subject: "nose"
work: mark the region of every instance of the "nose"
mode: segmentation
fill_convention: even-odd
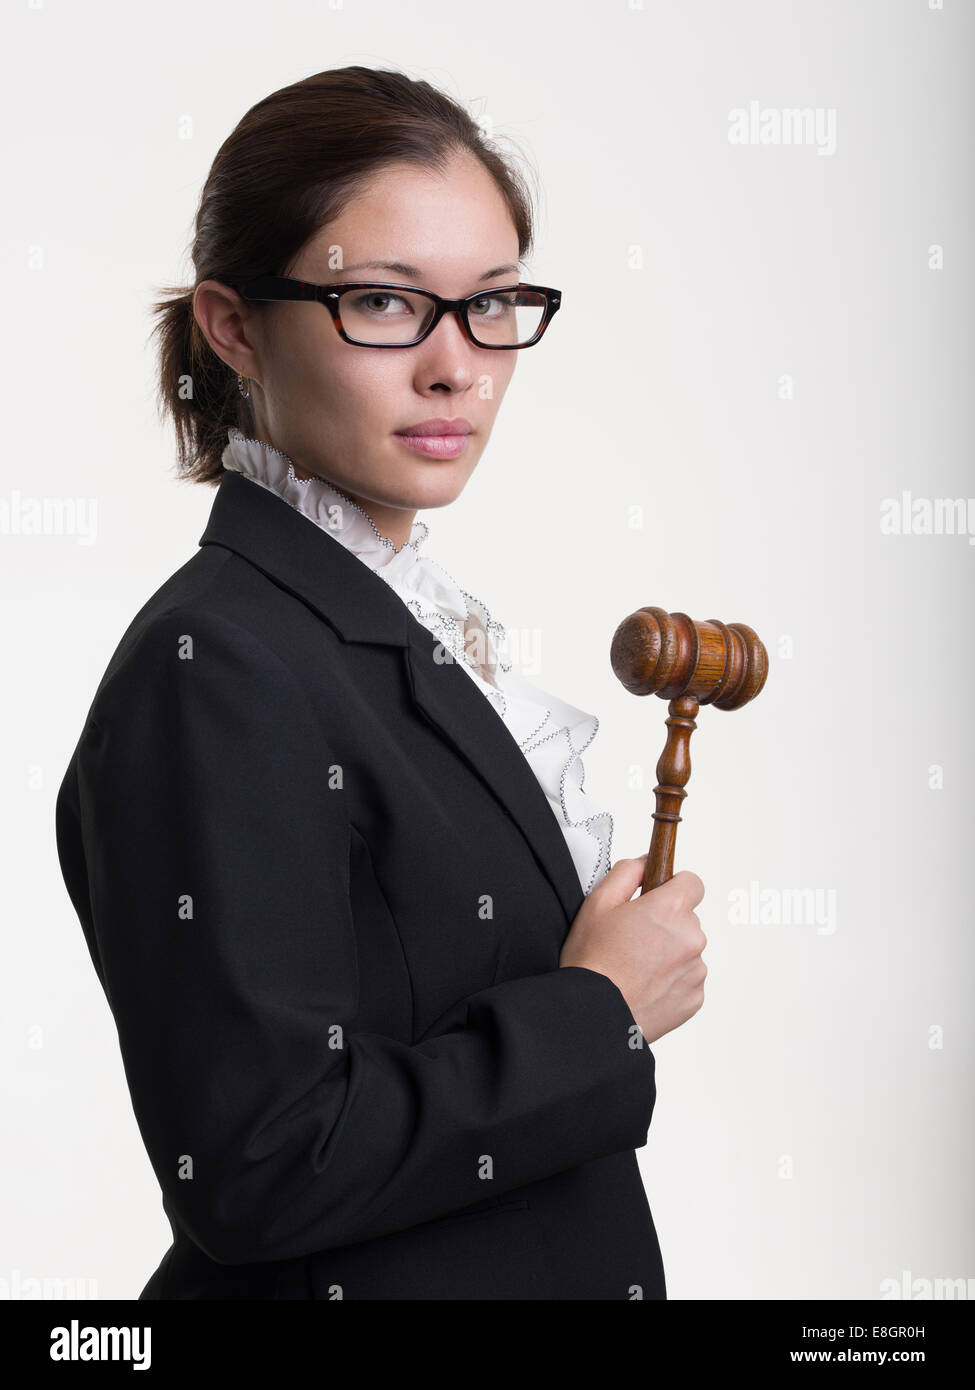
[[[467,335],[458,310],[446,312],[428,337],[412,350],[417,353],[417,366],[420,375],[454,391],[464,390],[474,381],[474,357],[478,349]]]

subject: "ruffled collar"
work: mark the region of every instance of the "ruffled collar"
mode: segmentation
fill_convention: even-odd
[[[475,682],[503,720],[529,762],[559,822],[586,894],[610,868],[613,821],[610,813],[598,807],[584,790],[584,770],[581,755],[597,734],[598,719],[526,680],[505,657],[506,632],[481,601],[460,587],[442,567],[420,551],[430,532],[425,522],[414,521],[409,540],[398,551],[391,539],[380,534],[371,517],[350,497],[323,477],[297,478],[291,459],[278,449],[231,426],[222,459],[225,468],[236,471],[278,495],[347,548],[382,577]]]

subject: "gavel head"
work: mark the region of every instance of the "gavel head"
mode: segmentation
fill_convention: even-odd
[[[610,659],[614,673],[629,692],[640,695],[655,694],[668,701],[685,695],[724,710],[736,710],[754,698],[764,686],[768,669],[767,651],[753,629],[739,622],[726,625],[715,618],[697,623],[681,612],[669,614],[659,607],[644,607],[631,614],[617,628],[612,641]]]

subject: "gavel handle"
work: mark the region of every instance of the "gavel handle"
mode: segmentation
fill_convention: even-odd
[[[677,825],[681,819],[679,812],[686,793],[684,789],[691,772],[689,742],[696,725],[699,702],[692,696],[682,696],[670,701],[666,723],[668,727],[667,741],[656,767],[657,785],[654,789],[656,809],[652,816],[655,822],[640,895],[661,885],[672,877]]]

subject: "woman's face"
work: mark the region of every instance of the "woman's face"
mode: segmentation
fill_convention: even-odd
[[[462,491],[486,446],[499,405],[515,368],[518,352],[481,349],[468,339],[456,315],[446,314],[425,341],[407,348],[377,349],[349,344],[340,337],[325,306],[312,302],[249,302],[216,281],[207,281],[197,289],[197,316],[219,356],[248,377],[258,437],[289,455],[299,476],[322,475],[360,504],[399,548],[408,538],[415,511],[450,504]],[[444,175],[401,164],[380,172],[340,216],[322,228],[287,269],[288,276],[321,284],[368,280],[407,284],[456,299],[519,281],[518,236],[506,204],[488,172],[471,156],[457,155]],[[397,433],[431,419],[466,420],[471,428],[464,451],[456,458],[431,458],[408,447]]]

